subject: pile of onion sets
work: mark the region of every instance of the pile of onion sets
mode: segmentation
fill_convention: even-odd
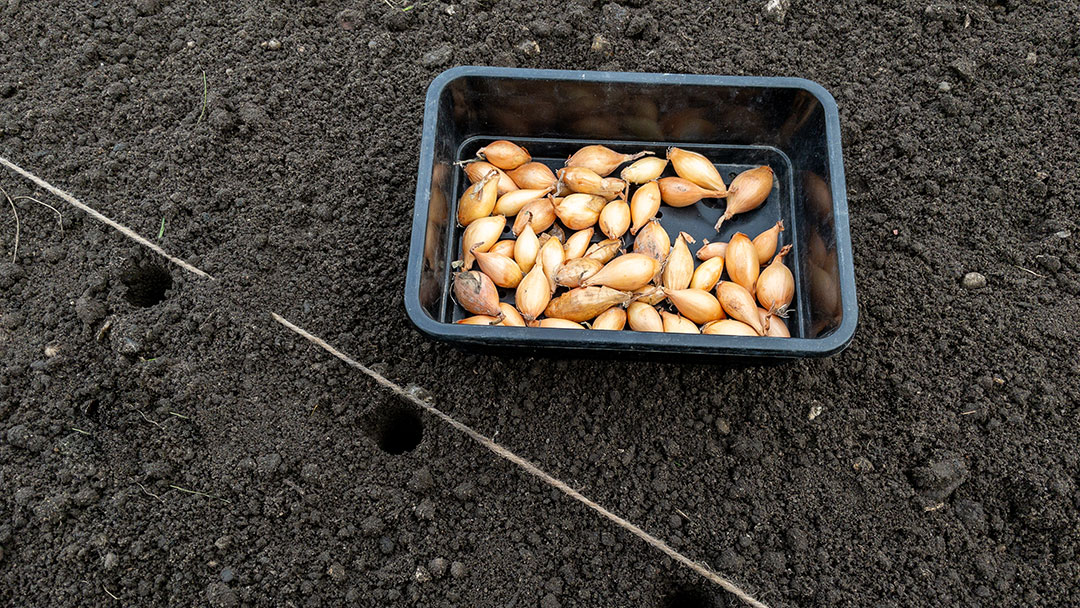
[[[795,294],[794,276],[784,262],[792,246],[781,246],[783,221],[753,237],[738,232],[727,242],[704,242],[698,247],[694,237],[684,232],[670,236],[655,217],[663,205],[685,207],[706,199],[725,199],[726,209],[714,228],[736,215],[759,208],[773,189],[774,173],[768,165],[746,170],[726,184],[713,162],[697,152],[671,147],[663,159],[650,152],[622,154],[601,145],[588,145],[575,152],[557,172],[534,160],[524,147],[501,139],[480,149],[476,159],[462,163],[470,183],[458,202],[457,221],[463,227],[461,259],[454,263],[453,298],[472,315],[457,322],[461,324],[778,337],[790,337],[785,320]],[[513,304],[500,301],[499,287],[513,291]],[[661,177],[670,164],[677,176]],[[515,238],[501,239],[507,225]]]

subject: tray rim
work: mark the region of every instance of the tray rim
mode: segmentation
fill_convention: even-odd
[[[787,358],[831,356],[845,349],[854,337],[858,316],[838,109],[834,98],[823,86],[811,80],[794,77],[733,76],[635,72],[614,72],[468,66],[458,66],[444,71],[435,78],[427,89],[404,300],[407,316],[420,331],[433,338],[472,347],[487,345],[496,348],[528,348],[572,351],[670,353],[739,357]],[[829,184],[833,202],[833,216],[843,317],[840,326],[823,338],[769,338],[630,332],[599,332],[549,328],[542,331],[500,326],[484,328],[483,336],[476,335],[476,327],[441,322],[428,315],[419,301],[420,272],[430,199],[438,100],[444,88],[455,79],[478,76],[515,79],[686,85],[801,89],[811,94],[821,103],[825,116],[825,141],[831,169]]]

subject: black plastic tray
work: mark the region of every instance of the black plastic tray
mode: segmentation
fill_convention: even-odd
[[[837,113],[834,99],[820,86],[804,79],[732,77],[462,67],[448,70],[435,79],[428,89],[405,299],[407,314],[418,328],[429,335],[481,352],[504,352],[509,349],[608,356],[678,354],[736,359],[788,358],[831,355],[843,349],[854,335],[857,313]],[[766,163],[774,169],[777,184],[764,206],[726,221],[719,235],[711,228],[724,209],[724,201],[707,201],[683,208],[661,207],[660,222],[672,237],[682,230],[699,239],[725,241],[736,231],[754,236],[783,218],[782,244],[794,245],[788,264],[796,278],[796,299],[788,323],[792,339],[456,325],[467,314],[451,299],[452,261],[458,259],[462,229],[455,223],[457,201],[468,182],[454,161],[474,157],[476,150],[494,139],[509,139],[527,147],[535,159],[556,169],[580,146],[598,142],[625,153],[648,149],[661,156],[671,144],[700,152],[715,162],[727,181],[742,169]]]

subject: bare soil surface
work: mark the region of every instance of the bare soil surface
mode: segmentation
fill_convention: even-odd
[[[442,408],[776,606],[1080,606],[1080,447],[1080,257],[1080,93],[1080,7],[1074,2],[793,2],[781,22],[763,12],[764,1],[721,4],[632,0],[625,3],[476,1],[406,5],[389,2],[6,2],[0,3],[0,153],[53,182],[211,273],[216,282],[187,275],[79,212],[63,206],[62,233],[51,211],[22,200],[18,260],[10,261],[16,222],[7,208],[0,215],[0,606],[208,605],[213,606],[729,606],[735,600],[641,543],[271,322],[277,311],[402,383],[423,386]],[[841,107],[861,319],[852,347],[834,358],[750,369],[617,361],[570,361],[466,355],[422,337],[406,320],[402,297],[425,88],[439,71],[458,64],[807,77],[828,87]],[[5,170],[0,187],[62,206]]]

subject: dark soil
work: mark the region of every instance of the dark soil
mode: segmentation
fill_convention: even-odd
[[[763,3],[470,1],[394,8],[385,3],[189,3],[146,0],[113,4],[0,2],[0,152],[151,238],[165,219],[162,246],[218,277],[213,283],[164,266],[115,232],[65,206],[62,235],[50,211],[21,201],[22,239],[17,262],[0,262],[0,604],[8,606],[134,605],[289,606],[725,606],[730,597],[567,498],[531,478],[271,322],[277,310],[401,383],[422,385],[448,411],[776,606],[1080,606],[1080,455],[1079,222],[1080,196],[1080,10],[1075,2],[840,3],[796,0],[780,24],[763,15]],[[455,64],[804,76],[830,88],[841,107],[862,323],[851,348],[835,358],[748,369],[655,363],[508,359],[463,354],[418,335],[404,316],[402,298],[424,91],[438,71]],[[13,194],[32,194],[29,184],[4,171],[0,183]],[[2,210],[0,236],[9,257],[15,222]],[[986,275],[982,290],[961,286],[968,271]]]

